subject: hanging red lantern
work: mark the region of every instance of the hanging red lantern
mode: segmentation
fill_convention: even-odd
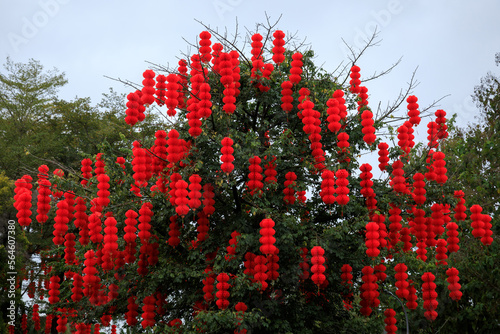
[[[435,152],[433,155],[434,162],[433,163],[433,167],[435,175],[435,181],[440,184],[444,184],[447,180],[448,178],[446,175],[447,170],[445,167],[446,163],[444,159],[446,155],[442,152]]]
[[[319,246],[316,246],[311,249],[311,265],[312,263],[311,270],[312,274],[311,279],[315,284],[319,286],[323,284],[326,279],[324,273],[326,269],[324,265],[325,261],[324,254],[325,252],[323,248]]]
[[[281,64],[285,59],[284,53],[286,48],[282,47],[285,45],[285,39],[284,41],[285,36],[284,32],[280,30],[276,30],[273,34],[274,39],[273,42],[274,47],[272,49],[273,56],[272,57],[273,61],[277,64]]]
[[[349,264],[344,264],[341,268],[341,284],[344,286],[345,292],[342,292],[343,301],[345,310],[349,310],[352,309],[352,300],[353,296],[352,292],[353,282],[352,268]]]
[[[143,320],[141,323],[143,329],[154,326],[156,322],[155,321],[155,307],[156,309],[155,302],[155,297],[151,295],[152,296],[146,296],[143,300],[143,306],[142,308],[143,312],[142,316]]]
[[[447,243],[445,239],[438,239],[437,242],[436,253],[435,257],[438,262],[435,264],[440,265],[447,265],[447,261],[445,260],[449,257],[446,255],[447,249]]]
[[[375,131],[376,130],[374,126],[373,114],[369,109],[365,109],[361,115],[361,124],[363,127],[362,132],[364,135],[363,140],[364,140],[366,144],[371,145],[375,142],[376,138]]]
[[[385,325],[386,323],[385,330],[386,334],[396,334],[397,332],[397,327],[396,325],[397,321],[395,317],[396,313],[393,309],[389,308],[384,311],[385,318],[384,321]]]
[[[380,303],[378,298],[379,294],[377,290],[378,286],[376,282],[378,278],[373,274],[374,270],[371,266],[365,266],[362,270],[363,275],[361,280],[364,282],[361,286],[361,299],[360,303],[361,307],[360,311],[363,315],[368,316],[372,313],[372,308],[377,307]]]
[[[407,282],[408,275],[406,272],[408,268],[407,267],[404,263],[399,263],[394,266],[395,276],[396,281],[395,283],[396,289],[397,287],[396,294],[397,296],[402,299],[407,299],[410,293],[409,288],[408,290],[409,284],[408,280]]]
[[[336,181],[337,187],[336,189],[337,197],[336,199],[338,204],[342,206],[346,205],[349,201],[349,188],[347,187],[349,184],[348,178],[349,174],[347,170],[343,169],[339,169],[336,173],[335,175],[337,179]]]
[[[420,107],[417,103],[418,99],[416,96],[412,95],[406,99],[408,105],[407,105],[409,120],[412,125],[417,125],[420,123],[421,119],[419,116],[420,113],[418,109]]]
[[[266,273],[267,269],[266,262],[267,264],[267,258],[264,256],[260,255],[253,257],[253,262],[254,266],[253,271],[253,276],[256,282],[260,283],[261,287],[261,290],[265,290],[268,286],[268,284],[266,281],[268,277]]]
[[[125,318],[127,321],[127,325],[131,326],[135,326],[138,322],[137,317],[140,313],[136,311],[139,309],[139,305],[136,304],[137,297],[135,296],[129,296],[127,300],[127,313],[125,313]]]
[[[463,221],[468,217],[465,213],[467,209],[465,205],[464,192],[461,190],[459,190],[454,192],[454,197],[459,200],[458,201],[455,207],[454,212],[455,210],[454,218],[458,221]]]
[[[166,78],[167,83],[165,86],[166,90],[164,96],[165,94],[165,104],[167,108],[167,115],[172,117],[176,115],[176,107],[182,107],[179,100],[182,98],[179,91],[183,88],[181,84],[182,80],[179,75],[173,74],[169,74]]]
[[[293,95],[292,97],[293,92],[292,90],[293,84],[292,82],[287,80],[288,81],[284,81],[281,85],[282,90],[281,91],[282,96],[281,99],[281,103],[282,101],[281,107],[284,111],[288,113],[289,112],[293,109],[293,103],[292,105],[293,99]]]
[[[428,126],[428,132],[427,130],[428,136],[427,138],[428,142],[428,146],[431,148],[436,148],[438,145],[438,131],[440,127],[436,122],[432,121],[428,123],[427,128]]]
[[[241,235],[239,232],[235,231],[231,233],[231,238],[229,241],[229,246],[226,247],[227,254],[225,258],[225,259],[229,261],[233,259],[235,257],[236,253],[236,249],[238,242],[238,240]]]
[[[361,90],[360,86],[361,82],[359,79],[360,77],[360,73],[359,75],[360,70],[359,66],[355,65],[354,64],[351,68],[351,72],[350,77],[351,78],[350,83],[350,89],[351,93],[358,94],[359,94]]]
[[[215,209],[213,205],[215,204],[215,200],[213,199],[215,195],[213,189],[214,191],[214,187],[210,184],[208,183],[203,186],[204,193],[203,191],[203,204],[204,206],[203,211],[207,216],[208,217],[214,213]]]
[[[422,275],[422,282],[423,280],[422,289],[422,298],[424,301],[423,307],[425,311],[424,316],[430,321],[436,320],[437,314],[436,310],[438,305],[436,289],[436,285],[434,282],[435,277],[431,272],[427,272]]]
[[[162,75],[158,75],[156,79],[157,80],[156,87],[156,92],[155,92],[157,100],[158,105],[162,106],[166,101],[166,89],[167,87],[165,82],[167,81],[166,76]]]
[[[222,171],[229,174],[233,169],[234,171],[234,166],[232,162],[234,161],[234,157],[233,155],[234,149],[232,148],[233,142],[232,138],[226,137],[224,138],[223,138],[221,142],[222,146],[221,151],[222,154],[221,158],[220,158],[222,162],[221,167]]]
[[[297,52],[292,55],[292,58],[290,72],[289,81],[293,83],[293,84],[297,84],[299,83],[301,79],[301,75],[303,71],[302,68],[303,64],[302,59],[302,54]]]
[[[250,173],[249,174],[249,180],[247,184],[249,190],[252,195],[259,192],[263,188],[263,184],[261,181],[263,178],[261,172],[262,174],[262,166],[261,168],[259,164],[260,164],[261,160],[258,156],[254,156],[249,159],[250,164],[249,169]]]
[[[491,220],[492,220],[491,216],[483,214],[482,213],[482,218],[484,225],[484,234],[482,238],[481,239],[481,243],[482,241],[483,245],[488,246],[492,244],[493,240],[494,239],[490,236],[493,234]]]
[[[179,226],[177,223],[177,216],[172,216],[173,217],[170,217],[169,233],[168,231],[169,236],[168,243],[170,246],[175,247],[180,244],[179,234],[180,236]]]
[[[410,284],[408,288],[409,294],[407,298],[407,301],[406,306],[409,308],[407,309],[413,310],[417,308],[418,306],[417,300],[418,298],[416,294],[416,289],[413,285],[413,283],[410,279],[409,284]]]
[[[142,93],[141,100],[142,104],[148,105],[152,105],[155,101],[155,99],[154,95],[156,91],[154,87],[155,85],[155,78],[154,80],[155,75],[154,71],[153,71],[149,69],[143,73],[144,81],[143,79],[142,83],[144,86],[141,91]]]
[[[229,306],[229,302],[228,299],[230,295],[229,292],[230,284],[228,283],[229,279],[229,278],[228,274],[224,273],[220,273],[217,277],[217,282],[218,282],[216,286],[218,290],[216,293],[217,300],[216,303],[219,309],[224,310]]]
[[[472,235],[477,238],[481,238],[484,237],[485,230],[484,229],[484,223],[482,219],[482,207],[476,204],[472,206],[471,205],[470,210],[471,214],[470,217],[472,221],[471,225],[472,229]]]
[[[390,243],[392,247],[396,246],[396,245],[400,240],[400,232],[402,228],[402,223],[401,225],[402,218],[400,214],[401,214],[401,209],[394,204],[395,203],[390,203],[389,216],[389,220],[391,223],[389,226],[390,233],[389,234]]]
[[[438,126],[438,130],[437,135],[438,139],[444,139],[448,137],[448,133],[447,130],[448,128],[446,124],[446,112],[443,110],[437,110],[435,113],[436,118],[435,122]]]
[[[462,285],[458,283],[459,281],[459,275],[458,277],[459,272],[456,268],[452,267],[446,271],[448,285],[449,295],[452,300],[456,301],[460,300],[462,296],[462,292],[460,290],[461,286]]]
[[[334,172],[333,172],[329,170],[324,170],[321,175],[322,179],[321,187],[320,196],[324,203],[328,205],[335,203],[336,199],[335,193],[336,195],[335,185]]]
[[[260,250],[264,255],[268,255],[275,254],[276,248],[273,244],[277,241],[274,237],[275,232],[274,228],[275,224],[273,220],[269,218],[264,218],[260,223],[261,230],[260,231],[261,236],[259,240],[261,244]]]
[[[213,49],[209,46],[212,44],[210,38],[211,38],[211,34],[207,31],[202,31],[199,36],[200,37],[199,46],[200,44],[199,52],[202,62],[206,63],[210,61],[212,57],[211,53]]]
[[[379,227],[377,223],[373,222],[369,222],[366,226],[365,239],[365,244],[367,248],[366,252],[367,256],[371,257],[375,257],[379,255],[381,251],[377,248],[380,246],[379,237],[379,232],[378,234]]]
[[[378,153],[379,157],[378,159],[379,163],[379,168],[382,172],[385,171],[386,171],[386,166],[388,166],[389,159],[388,155],[389,155],[388,147],[389,147],[387,143],[383,142],[382,142],[378,144],[378,149],[379,149]]]
[[[295,191],[294,187],[296,186],[296,182],[294,181],[298,178],[294,172],[288,172],[285,176],[286,181],[284,183],[284,188],[283,192],[285,196],[284,197],[284,202],[291,205],[295,203],[296,199],[295,195]]]
[[[404,176],[404,171],[403,166],[404,166],[401,160],[396,160],[392,165],[393,169],[392,174],[393,177],[391,183],[392,181],[392,186],[395,192],[398,193],[405,193],[407,190],[406,183],[406,179]]]
[[[54,219],[55,223],[54,224],[54,230],[53,232],[54,238],[52,239],[55,245],[62,245],[64,242],[64,236],[68,230],[69,217],[70,211],[69,213],[69,208],[66,200],[62,200],[57,203],[57,207],[56,216]]]
[[[136,92],[132,92],[127,95],[127,99],[126,108],[127,106],[125,121],[128,125],[133,126],[138,122],[140,113],[139,108],[141,100],[140,96]]]
[[[59,290],[60,286],[59,281],[60,283],[60,278],[57,276],[53,276],[50,278],[49,293],[48,291],[49,297],[48,299],[50,304],[54,304],[58,302],[59,302],[60,298],[59,299],[60,292]]]

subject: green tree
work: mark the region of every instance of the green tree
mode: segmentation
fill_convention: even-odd
[[[399,327],[404,329],[405,317],[399,301],[396,297],[394,264],[404,262],[416,289],[420,291],[424,272],[434,273],[439,287],[439,306],[448,303],[445,270],[460,260],[461,253],[451,255],[448,265],[435,265],[436,246],[425,246],[428,260],[417,259],[413,248],[417,243],[414,227],[415,201],[411,184],[414,173],[426,171],[425,153],[419,155],[418,146],[408,150],[402,140],[391,148],[390,159],[402,162],[402,176],[389,165],[381,178],[361,185],[359,156],[376,152],[376,141],[369,140],[371,113],[364,90],[356,91],[357,82],[348,83],[350,72],[356,72],[356,67],[332,74],[315,65],[313,52],[287,39],[283,62],[272,60],[271,43],[274,26],[259,26],[263,44],[261,52],[258,34],[252,35],[253,60],[238,44],[208,28],[225,52],[237,51],[240,63],[227,65],[227,54],[216,55],[214,62],[197,63],[197,54],[186,56],[187,72],[180,68],[155,67],[155,72],[145,71],[144,86],[140,104],[151,104],[164,115],[171,101],[163,101],[160,94],[147,103],[151,85],[162,81],[158,74],[175,74],[171,79],[180,79],[181,86],[170,86],[168,98],[179,92],[184,106],[178,106],[175,116],[167,116],[168,127],[161,128],[152,136],[133,127],[131,138],[123,137],[123,145],[117,150],[106,144],[98,156],[91,156],[94,166],[102,169],[82,186],[80,172],[51,177],[52,191],[67,192],[52,197],[49,221],[41,225],[35,220],[25,229],[44,266],[52,271],[40,275],[44,280],[57,276],[61,279],[60,302],[43,305],[43,311],[58,316],[75,309],[74,323],[105,324],[111,319],[140,321],[130,326],[131,332],[242,333],[348,333],[381,332],[384,326],[384,310],[395,309]],[[454,204],[453,192],[455,184],[427,183],[426,202],[417,204],[429,222],[432,204]],[[410,313],[412,331],[432,332],[448,330],[447,319],[425,320],[419,291],[419,307]],[[401,209],[401,224],[411,232],[411,246],[403,249],[402,242],[389,243],[381,231],[393,230],[395,241],[399,228],[389,225],[388,215],[394,208]],[[301,80],[292,85],[292,109],[282,108],[283,84],[292,72],[298,73],[296,64],[299,50],[302,56]],[[72,197],[70,191],[87,203],[86,211],[78,209],[79,221],[68,225],[68,231],[60,224]],[[408,120],[406,116],[394,117],[395,107],[374,117],[374,130],[386,133],[389,122]],[[340,129],[328,128],[335,118],[333,93],[343,91],[347,114],[340,118]],[[221,168],[221,152],[226,136],[233,141],[234,170]],[[70,232],[77,236],[76,262],[70,261],[59,237],[69,238]],[[78,299],[72,290],[73,272],[83,275],[86,290],[84,298]],[[324,276],[313,276],[321,266],[321,257],[311,260],[313,247],[322,247],[325,260]],[[379,294],[359,291],[374,277],[366,274],[375,269]],[[232,114],[229,96],[236,87],[223,82],[233,81],[238,75],[240,91]],[[219,291],[226,273],[229,280],[229,306],[225,308]],[[353,285],[342,284],[341,269],[345,263],[352,266]],[[132,124],[138,114],[133,102],[139,98],[131,94],[127,112],[127,121]],[[277,180],[258,178],[258,159],[266,178],[271,176],[269,164],[275,167]],[[387,245],[367,253],[367,237]],[[265,268],[249,264],[254,254],[270,266]],[[336,172],[335,187],[326,181],[327,171]],[[468,254],[479,254],[480,245],[475,239]],[[90,273],[95,253],[98,284]],[[266,269],[269,279],[259,279],[255,269]],[[348,134],[349,147],[343,147],[340,133]],[[376,195],[365,201],[368,183]],[[264,229],[267,218],[275,223],[273,231]],[[210,114],[201,114],[200,108],[207,105],[211,102]],[[148,314],[155,318],[152,324],[140,323]],[[244,313],[235,308],[240,301],[248,307]],[[207,86],[197,87],[197,83],[209,84],[211,97],[205,96]],[[84,242],[87,227],[92,235],[89,244]],[[334,189],[335,202],[324,196]],[[349,202],[341,197],[344,189],[349,191]],[[209,278],[215,278],[213,292],[208,286]],[[139,314],[126,314],[135,304]],[[397,107],[407,97],[403,95],[394,103]],[[347,177],[348,187],[344,188],[342,173]],[[377,227],[381,234],[365,233]],[[300,190],[306,198],[304,202],[297,195]],[[277,276],[271,269],[278,263]],[[360,300],[370,298],[369,306]],[[117,154],[124,159],[117,164]]]
[[[48,71],[37,61],[32,59],[26,64],[13,62],[9,57],[4,65],[5,73],[0,73],[0,148],[3,153],[0,158],[0,170],[4,170],[9,178],[16,179],[26,173],[36,175],[36,167],[43,163],[55,168],[79,169],[81,159],[87,155],[93,155],[100,151],[102,145],[107,144],[118,150],[123,144],[123,137],[136,137],[124,121],[124,97],[111,90],[108,94],[104,94],[101,102],[93,107],[89,98],[77,98],[71,102],[58,98],[58,89],[68,82],[63,73],[59,73],[56,69]],[[159,121],[152,115],[141,127],[142,136],[152,135],[150,127]]]

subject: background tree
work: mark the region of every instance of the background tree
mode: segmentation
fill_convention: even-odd
[[[4,171],[9,178],[16,179],[27,173],[32,175],[36,174],[36,168],[42,163],[48,164],[51,168],[80,168],[79,164],[83,156],[97,154],[104,142],[117,149],[122,143],[122,136],[131,137],[131,131],[124,121],[124,97],[111,90],[108,94],[104,94],[101,102],[93,107],[89,98],[77,98],[71,102],[58,98],[58,89],[67,83],[64,73],[60,73],[55,69],[46,71],[38,61],[32,59],[27,63],[15,63],[8,57],[4,66],[5,73],[0,73],[0,149],[4,152],[0,158],[0,170]],[[159,120],[152,116],[141,127],[144,136],[152,134],[148,127]]]

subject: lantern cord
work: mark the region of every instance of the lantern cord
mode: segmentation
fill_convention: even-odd
[[[404,305],[400,298],[399,298],[390,291],[383,289],[383,291],[389,294],[395,298],[399,301],[403,309],[405,315],[406,321],[406,333],[409,334],[409,325],[407,313]]]

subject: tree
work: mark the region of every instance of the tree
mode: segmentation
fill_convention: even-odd
[[[4,171],[9,178],[16,179],[27,173],[35,176],[37,167],[42,163],[48,164],[51,168],[78,168],[82,157],[86,155],[94,155],[100,151],[104,142],[119,150],[123,136],[130,137],[131,133],[123,119],[123,105],[124,97],[111,90],[98,105],[92,106],[89,98],[77,98],[73,101],[67,101],[57,98],[58,89],[67,83],[64,73],[60,73],[55,69],[48,71],[37,61],[32,59],[26,64],[13,62],[9,57],[4,66],[6,73],[0,75],[0,149],[4,152],[0,158],[0,170]],[[151,135],[149,128],[152,124],[159,126],[155,117],[150,117],[141,127],[145,135]]]
[[[109,326],[111,319],[125,321],[134,332],[291,333],[374,332],[384,329],[394,333],[393,322],[404,329],[403,302],[411,310],[411,317],[423,331],[434,331],[438,305],[451,298],[441,290],[437,301],[434,281],[443,287],[450,272],[452,299],[460,300],[454,253],[447,264],[442,240],[453,214],[462,212],[451,185],[447,184],[441,149],[447,132],[442,117],[429,127],[429,150],[414,144],[412,132],[421,120],[416,96],[408,97],[408,115],[390,118],[408,96],[399,97],[392,107],[373,115],[368,103],[367,88],[361,85],[359,67],[353,63],[340,73],[330,74],[314,64],[314,54],[270,25],[259,27],[260,33],[251,34],[251,56],[242,51],[244,47],[211,29],[201,32],[198,52],[183,59],[176,68],[155,67],[144,72],[144,82],[129,93],[125,120],[134,130],[144,117],[148,108],[159,108],[172,125],[156,132],[154,137],[131,131],[137,137],[119,157],[107,146],[89,161],[82,161],[82,173],[64,175],[57,171],[48,181],[48,168],[41,166],[38,182],[52,206],[45,217],[34,219],[22,209],[30,195],[29,180],[21,179],[16,182],[16,203],[20,223],[38,246],[41,260],[41,278],[50,285],[50,302],[40,306],[46,314],[54,314],[62,331],[66,320],[81,331],[90,326]],[[399,121],[397,146],[383,145],[375,133],[387,132],[388,122]],[[383,178],[373,180],[372,165],[359,163],[359,155],[378,152]],[[472,216],[474,226],[489,218],[485,213]]]

